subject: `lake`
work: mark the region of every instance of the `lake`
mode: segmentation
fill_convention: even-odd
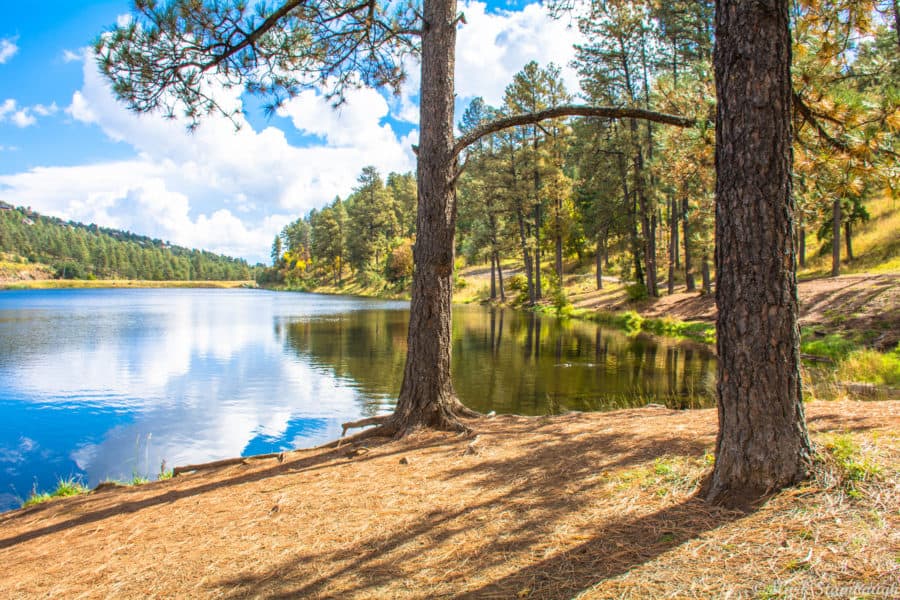
[[[118,289],[114,290],[45,290],[0,292],[0,510],[14,508],[34,490],[51,490],[59,478],[78,477],[91,487],[106,479],[130,480],[135,476],[155,478],[164,460],[167,467],[314,445],[340,436],[342,422],[390,411],[400,386],[405,355],[408,303],[321,295],[244,290]],[[710,406],[716,358],[703,346],[626,334],[588,322],[564,321],[519,311],[460,305],[454,309],[453,375],[460,400],[477,411],[536,415],[571,410],[608,410],[656,402],[679,408]]]

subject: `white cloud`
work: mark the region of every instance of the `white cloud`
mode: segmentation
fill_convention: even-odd
[[[570,20],[552,18],[545,7],[538,3],[529,4],[520,11],[502,10],[489,12],[485,3],[478,0],[467,0],[460,3],[460,9],[465,13],[466,23],[458,28],[455,71],[455,91],[463,106],[474,97],[482,96],[489,105],[500,106],[505,89],[512,79],[529,61],[533,60],[544,66],[552,62],[561,68],[561,74],[569,92],[574,95],[580,89],[577,73],[569,64],[575,57],[574,44],[584,41],[576,27],[569,27]],[[419,63],[409,58],[405,65],[409,78],[403,87],[401,95],[390,103],[392,116],[398,120],[414,123],[419,121],[418,102],[418,90],[420,83]]]
[[[535,59],[542,67],[552,62],[561,68],[563,77],[570,94],[579,90],[577,73],[568,65],[575,56],[573,45],[581,40],[579,32],[564,19],[553,19],[540,3],[529,4],[520,11],[487,12],[485,3],[475,0],[470,0],[462,5],[468,24],[461,27],[458,33],[456,65],[456,90],[459,98],[483,97],[487,103],[495,106],[501,104],[504,91],[514,75],[530,61]]]
[[[79,61],[83,59],[83,53],[79,52],[76,52],[66,49],[63,52],[63,61],[67,63]]]
[[[0,106],[0,123],[5,119],[7,115],[13,113],[16,108],[16,101],[13,99],[6,99]]]
[[[0,40],[0,64],[3,64],[7,62],[17,53],[19,49],[15,42],[15,39],[5,38]]]
[[[37,121],[36,117],[33,116],[28,108],[24,108],[12,114],[10,119],[17,127],[24,128],[34,125]]]
[[[32,109],[35,113],[41,116],[50,116],[56,114],[59,110],[56,102],[52,102],[51,104],[47,106],[40,104],[33,106]]]
[[[49,105],[38,104],[31,107],[26,107],[18,108],[17,102],[13,99],[6,99],[0,106],[0,123],[8,120],[20,128],[25,128],[35,124],[37,121],[35,114],[46,117],[54,114],[59,111],[55,101]]]
[[[288,103],[282,111],[301,131],[321,137],[323,141],[301,149],[290,144],[284,132],[272,126],[256,131],[239,115],[240,131],[226,118],[211,116],[191,135],[185,131],[184,122],[172,121],[158,115],[135,115],[115,100],[94,65],[92,57],[84,55],[84,86],[73,94],[71,103],[64,111],[76,121],[100,127],[108,138],[132,145],[137,156],[125,161],[70,167],[44,167],[14,175],[0,176],[0,184],[10,188],[3,193],[18,202],[61,217],[128,229],[191,247],[198,247],[264,261],[272,238],[287,222],[352,190],[361,167],[374,163],[382,172],[411,170],[415,165],[410,145],[416,141],[415,133],[401,137],[381,122],[388,113],[388,102],[375,90],[363,89],[351,92],[343,109],[334,112],[326,98],[311,91]],[[216,90],[223,102],[240,105],[235,91]]]
[[[126,160],[70,167],[43,166],[24,173],[0,176],[5,195],[18,203],[63,217],[128,229],[192,247],[203,247],[256,260],[265,260],[272,236],[287,222],[352,190],[361,167],[372,164],[383,172],[413,170],[415,163],[410,146],[418,141],[418,130],[400,135],[385,120],[387,116],[411,123],[418,122],[418,64],[409,63],[410,78],[398,99],[367,88],[349,92],[346,104],[335,112],[323,95],[310,90],[289,101],[277,112],[301,132],[318,139],[299,147],[292,145],[285,131],[271,125],[257,131],[239,114],[240,130],[223,117],[208,117],[193,134],[186,133],[183,123],[154,115],[135,115],[115,100],[88,50],[63,52],[65,60],[82,60],[84,81],[64,110],[74,121],[98,127],[109,139],[130,145],[134,155]],[[577,34],[549,16],[538,3],[521,10],[488,13],[484,2],[470,0],[462,6],[469,24],[460,28],[457,55],[457,93],[461,101],[479,95],[497,105],[510,78],[530,60],[560,65],[571,91],[578,83],[568,64],[574,54],[571,45]],[[0,105],[0,120],[25,110],[20,120],[53,114],[60,109],[53,104],[20,109],[12,99]],[[241,106],[238,91],[219,89],[214,94],[228,106]]]

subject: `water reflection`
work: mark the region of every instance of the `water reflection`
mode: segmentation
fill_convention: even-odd
[[[657,402],[673,408],[690,408],[710,405],[714,356],[704,347],[652,339],[644,336],[631,337],[615,330],[605,330],[591,323],[559,320],[530,313],[477,307],[457,307],[454,312],[453,347],[453,370],[455,390],[466,405],[479,410],[535,415],[561,410],[605,410]],[[361,311],[329,318],[278,323],[279,330],[286,329],[287,341],[300,358],[329,369],[336,377],[347,380],[367,398],[366,413],[375,413],[399,393],[406,343],[407,313],[394,311]]]
[[[390,410],[401,384],[408,320],[406,304],[348,298],[233,290],[59,290],[0,293],[0,509],[12,508],[33,489],[51,489],[58,478],[77,475],[93,486],[106,478],[121,479],[157,474],[163,460],[170,466],[311,445],[340,435],[340,422]],[[540,414],[566,409],[593,410],[655,402],[684,407],[705,403],[708,379],[714,369],[706,349],[632,338],[585,323],[564,323],[530,314],[463,306],[455,311],[453,339],[454,380],[460,399],[477,410]]]

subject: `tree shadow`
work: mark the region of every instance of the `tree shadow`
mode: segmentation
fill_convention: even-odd
[[[520,443],[519,455],[489,458],[492,438],[522,435],[522,428],[499,428],[480,434],[485,453],[473,463],[443,472],[437,476],[459,494],[457,508],[427,512],[427,506],[410,506],[409,511],[423,516],[411,520],[379,523],[375,531],[332,549],[299,548],[282,562],[211,582],[210,592],[230,598],[255,597],[279,598],[395,595],[400,588],[412,597],[509,598],[527,589],[527,597],[546,598],[568,597],[605,579],[619,575],[717,527],[743,517],[746,513],[709,506],[695,494],[665,498],[651,496],[653,502],[607,513],[596,521],[582,522],[606,498],[613,502],[604,473],[617,469],[644,469],[655,458],[674,455],[703,456],[712,439],[673,434],[648,435],[638,432],[587,432],[573,435],[550,428],[533,441]],[[576,534],[581,543],[564,543],[560,552],[547,552],[548,541],[574,522],[581,522]],[[506,515],[501,529],[485,525],[500,515]],[[442,574],[425,576],[419,571],[424,563]],[[542,556],[533,560],[521,560],[523,553]],[[429,560],[423,561],[422,554],[431,553]]]
[[[69,515],[75,513],[77,516],[41,527],[34,528],[14,536],[0,539],[0,550],[22,543],[71,528],[100,521],[118,515],[132,513],[161,504],[172,503],[182,499],[227,487],[241,485],[281,475],[318,470],[345,463],[352,445],[348,445],[280,463],[275,459],[266,459],[272,466],[212,480],[205,478],[207,471],[198,476],[206,482],[192,487],[172,489],[172,485],[180,483],[178,479],[118,488],[67,498],[62,502],[51,501],[4,515],[0,519],[0,527],[31,517],[47,519],[53,518],[55,514],[42,514],[57,511]],[[109,501],[104,507],[79,514],[83,507],[97,504],[99,494],[108,495]],[[391,443],[389,438],[371,438],[364,444],[370,448]],[[428,448],[452,442],[439,439],[415,446],[419,448]],[[399,447],[391,451],[379,453],[379,457],[389,456],[407,451],[406,447]],[[355,461],[368,461],[376,456],[365,455],[351,458]],[[139,499],[123,500],[121,494],[138,495]],[[252,465],[253,457],[249,456],[246,465]],[[213,474],[228,467],[208,471]],[[147,495],[156,490],[157,494]],[[187,475],[189,481],[193,476]]]

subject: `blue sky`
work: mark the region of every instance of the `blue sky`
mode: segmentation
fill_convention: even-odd
[[[384,173],[414,169],[411,145],[417,141],[417,65],[410,64],[410,81],[399,98],[370,88],[352,93],[346,106],[336,113],[315,89],[304,93],[269,119],[264,116],[257,100],[233,94],[229,100],[244,107],[246,123],[238,133],[224,118],[208,118],[195,134],[186,134],[183,123],[167,121],[158,115],[133,115],[116,102],[98,73],[88,49],[95,38],[129,12],[130,2],[52,0],[40,3],[6,2],[0,28],[0,200],[65,218],[126,229],[182,244],[262,261],[267,257],[272,237],[289,221],[350,191],[361,168],[372,163]],[[539,4],[460,2],[469,23],[460,29],[457,56],[457,93],[461,107],[477,94],[499,104],[506,83],[530,60],[567,66],[577,34],[549,17]],[[563,68],[570,90],[576,85],[573,71]]]

